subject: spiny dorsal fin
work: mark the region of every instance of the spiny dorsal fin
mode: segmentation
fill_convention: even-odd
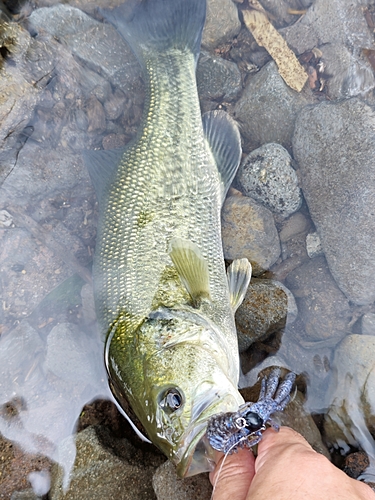
[[[102,196],[103,192],[114,172],[117,168],[127,148],[128,147],[109,150],[84,150],[83,155],[84,161],[94,187],[99,203]]]
[[[170,242],[169,254],[183,284],[194,301],[198,301],[204,298],[210,298],[209,279],[208,265],[199,248],[194,242],[180,238],[173,238]]]
[[[227,276],[229,288],[230,298],[231,305],[234,313],[236,311],[243,301],[249,284],[251,279],[251,275],[252,269],[251,265],[247,258],[234,260],[227,270]]]
[[[224,111],[219,110],[206,113],[202,116],[203,128],[222,180],[222,201],[224,201],[227,192],[233,180],[238,168],[241,158],[241,140],[238,128],[234,120]]]

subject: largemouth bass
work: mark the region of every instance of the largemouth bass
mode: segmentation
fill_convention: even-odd
[[[129,10],[129,2],[115,9],[102,11],[105,18],[114,25],[134,51],[143,69],[146,92],[143,120],[135,140],[122,151],[87,153],[86,159],[99,201],[99,222],[93,270],[95,298],[98,320],[105,339],[105,359],[111,388],[120,405],[129,403],[147,435],[176,465],[181,477],[212,469],[210,450],[204,436],[209,418],[219,412],[236,411],[244,401],[238,391],[239,361],[234,312],[244,297],[251,275],[250,265],[246,259],[234,262],[226,274],[223,255],[220,225],[221,206],[238,167],[241,154],[239,131],[231,118],[223,112],[211,112],[201,117],[195,75],[206,9],[205,0],[138,0]]]

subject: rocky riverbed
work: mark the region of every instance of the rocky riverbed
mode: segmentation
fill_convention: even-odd
[[[243,161],[222,210],[223,247],[226,261],[247,256],[255,273],[242,306],[236,311],[242,370],[240,381],[246,400],[257,398],[259,371],[275,365],[298,372],[298,394],[280,419],[304,434],[316,450],[327,455],[350,475],[374,481],[375,439],[375,351],[375,176],[373,166],[375,135],[374,63],[375,57],[375,9],[370,0],[265,0],[260,2],[306,72],[307,82],[300,93],[284,82],[276,63],[245,26],[242,11],[250,8],[247,0],[208,0],[208,13],[196,75],[202,110],[225,109],[238,121],[243,145]],[[141,443],[111,400],[102,359],[102,345],[96,330],[90,271],[95,244],[98,203],[82,158],[84,149],[110,149],[123,146],[134,137],[141,118],[144,94],[140,68],[129,48],[111,25],[104,23],[97,7],[117,6],[121,0],[35,0],[31,2],[0,1],[0,287],[0,499],[90,500],[112,497],[119,499],[210,499],[211,488],[206,474],[179,481],[172,467],[152,445]]]

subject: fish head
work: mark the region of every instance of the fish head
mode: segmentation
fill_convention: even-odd
[[[121,381],[117,380],[117,387],[121,386],[121,391],[125,391],[129,402],[151,441],[175,464],[179,475],[185,477],[208,471],[213,469],[212,450],[205,437],[208,420],[214,415],[222,412],[235,411],[244,401],[237,388],[237,378],[233,379],[230,368],[232,355],[238,357],[238,353],[227,352],[223,345],[223,335],[216,326],[198,314],[185,311],[159,310],[142,323],[137,332],[137,348],[128,359],[136,360],[132,367],[122,368],[114,356],[110,355],[110,376],[121,377]]]

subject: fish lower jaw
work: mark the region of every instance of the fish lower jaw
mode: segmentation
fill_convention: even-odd
[[[213,415],[224,412],[231,411],[237,411],[243,400],[238,392],[238,399],[233,396],[227,399],[224,405],[222,400],[219,404],[213,405],[209,410],[204,412],[205,416],[189,426],[180,442],[180,445],[172,461],[175,463],[177,474],[181,477],[188,477],[205,472],[213,471],[215,464],[213,457],[214,451],[206,437],[206,433],[208,421]]]

